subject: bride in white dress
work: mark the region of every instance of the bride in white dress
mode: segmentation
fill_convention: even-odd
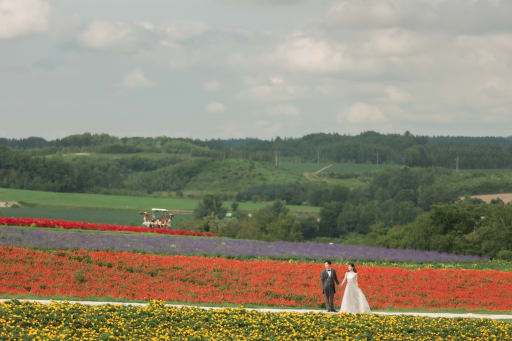
[[[347,282],[342,301],[340,312],[351,313],[371,313],[369,305],[365,296],[361,290],[358,286],[357,277],[357,271],[354,264],[349,264],[348,269],[342,282],[340,285],[340,287],[346,282]]]

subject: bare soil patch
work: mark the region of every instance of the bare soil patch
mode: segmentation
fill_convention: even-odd
[[[508,203],[512,202],[512,193],[496,193],[496,194],[476,195],[470,197],[472,198],[476,198],[482,200],[487,203],[490,203],[493,199],[497,199],[497,198],[501,199],[504,203]]]
[[[0,208],[5,208],[18,207],[22,207],[22,206],[19,202],[15,201],[3,201],[5,202],[0,201]]]

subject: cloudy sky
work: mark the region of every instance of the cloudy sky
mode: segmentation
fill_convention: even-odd
[[[0,137],[15,138],[37,136],[53,139],[81,132],[107,133],[118,136],[155,136],[190,137],[202,139],[252,137],[270,139],[276,137],[296,137],[317,132],[357,134],[368,129],[390,134],[409,132],[430,135],[511,136],[512,130],[512,0],[115,0],[0,0]]]

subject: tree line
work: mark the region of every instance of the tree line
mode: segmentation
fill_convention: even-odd
[[[503,259],[512,260],[512,204],[505,205],[501,200],[496,200],[490,204],[486,204],[480,201],[472,199],[467,199],[455,203],[439,205],[435,205],[431,211],[422,214],[409,224],[399,225],[387,230],[381,228],[377,226],[359,241],[365,244],[397,248],[405,248],[464,254],[480,255]]]
[[[0,144],[12,148],[24,149],[37,154],[48,154],[72,152],[119,153],[165,153],[182,154],[220,159],[231,158],[243,158],[261,162],[274,163],[277,152],[280,158],[293,158],[302,162],[343,162],[366,163],[393,163],[417,167],[436,167],[455,168],[457,163],[463,169],[507,168],[512,166],[512,137],[484,137],[416,136],[408,132],[401,134],[385,134],[370,131],[355,135],[349,135],[317,133],[297,138],[276,138],[271,140],[249,139],[222,139],[204,140],[184,138],[156,137],[126,137],[120,138],[104,134],[94,134],[86,133],[49,141],[36,137],[21,139],[10,139],[0,138]]]
[[[468,198],[447,204],[435,204],[429,212],[418,211],[404,219],[410,223],[393,222],[377,219],[370,223],[368,229],[355,231],[340,228],[340,222],[355,226],[363,221],[353,218],[363,213],[363,209],[354,211],[354,206],[347,206],[351,210],[344,212],[342,203],[333,202],[323,207],[320,219],[310,216],[291,214],[283,201],[276,201],[250,214],[238,211],[236,203],[231,207],[232,215],[226,217],[227,208],[222,205],[222,200],[216,195],[207,195],[201,201],[195,212],[196,218],[181,221],[182,228],[218,233],[224,237],[264,240],[280,240],[295,241],[319,239],[323,234],[335,238],[345,234],[350,235],[345,241],[367,245],[395,248],[415,249],[462,254],[479,255],[508,260],[512,260],[512,204],[506,205],[497,199],[488,205],[479,200]],[[379,212],[378,204],[372,204],[364,209],[372,208]],[[337,240],[332,238],[322,240]]]

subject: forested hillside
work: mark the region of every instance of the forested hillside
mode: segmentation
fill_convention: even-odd
[[[414,136],[410,133],[385,135],[368,132],[356,136],[332,134],[312,134],[304,137],[266,141],[255,139],[221,140],[199,140],[163,137],[147,138],[140,137],[120,138],[103,134],[83,134],[50,141],[39,138],[14,139],[0,139],[0,187],[65,192],[146,195],[175,198],[201,198],[214,194],[215,200],[246,201],[274,201],[288,204],[318,206],[322,208],[318,218],[300,217],[297,221],[278,210],[272,223],[269,219],[258,225],[243,215],[228,224],[205,217],[190,225],[197,229],[223,231],[229,236],[256,239],[294,239],[335,238],[368,244],[422,248],[444,251],[491,253],[478,243],[466,248],[440,237],[430,244],[418,245],[403,236],[408,230],[420,235],[422,216],[440,204],[451,204],[463,197],[480,194],[512,192],[512,138],[486,137],[436,137]],[[281,225],[290,227],[287,233],[279,229]]]
[[[0,138],[0,144],[12,148],[23,149],[39,155],[48,154],[77,153],[128,154],[158,153],[177,154],[220,159],[235,158],[274,163],[282,159],[291,159],[301,162],[395,163],[410,166],[431,167],[431,166],[455,168],[457,158],[460,169],[484,169],[512,167],[512,137],[438,137],[415,136],[407,132],[403,134],[381,134],[374,132],[366,132],[355,136],[323,133],[307,135],[300,138],[276,138],[270,141],[254,139],[204,140],[162,137],[148,138],[138,137],[120,138],[103,134],[88,134],[74,135],[50,141],[34,137],[23,139],[10,139]]]

